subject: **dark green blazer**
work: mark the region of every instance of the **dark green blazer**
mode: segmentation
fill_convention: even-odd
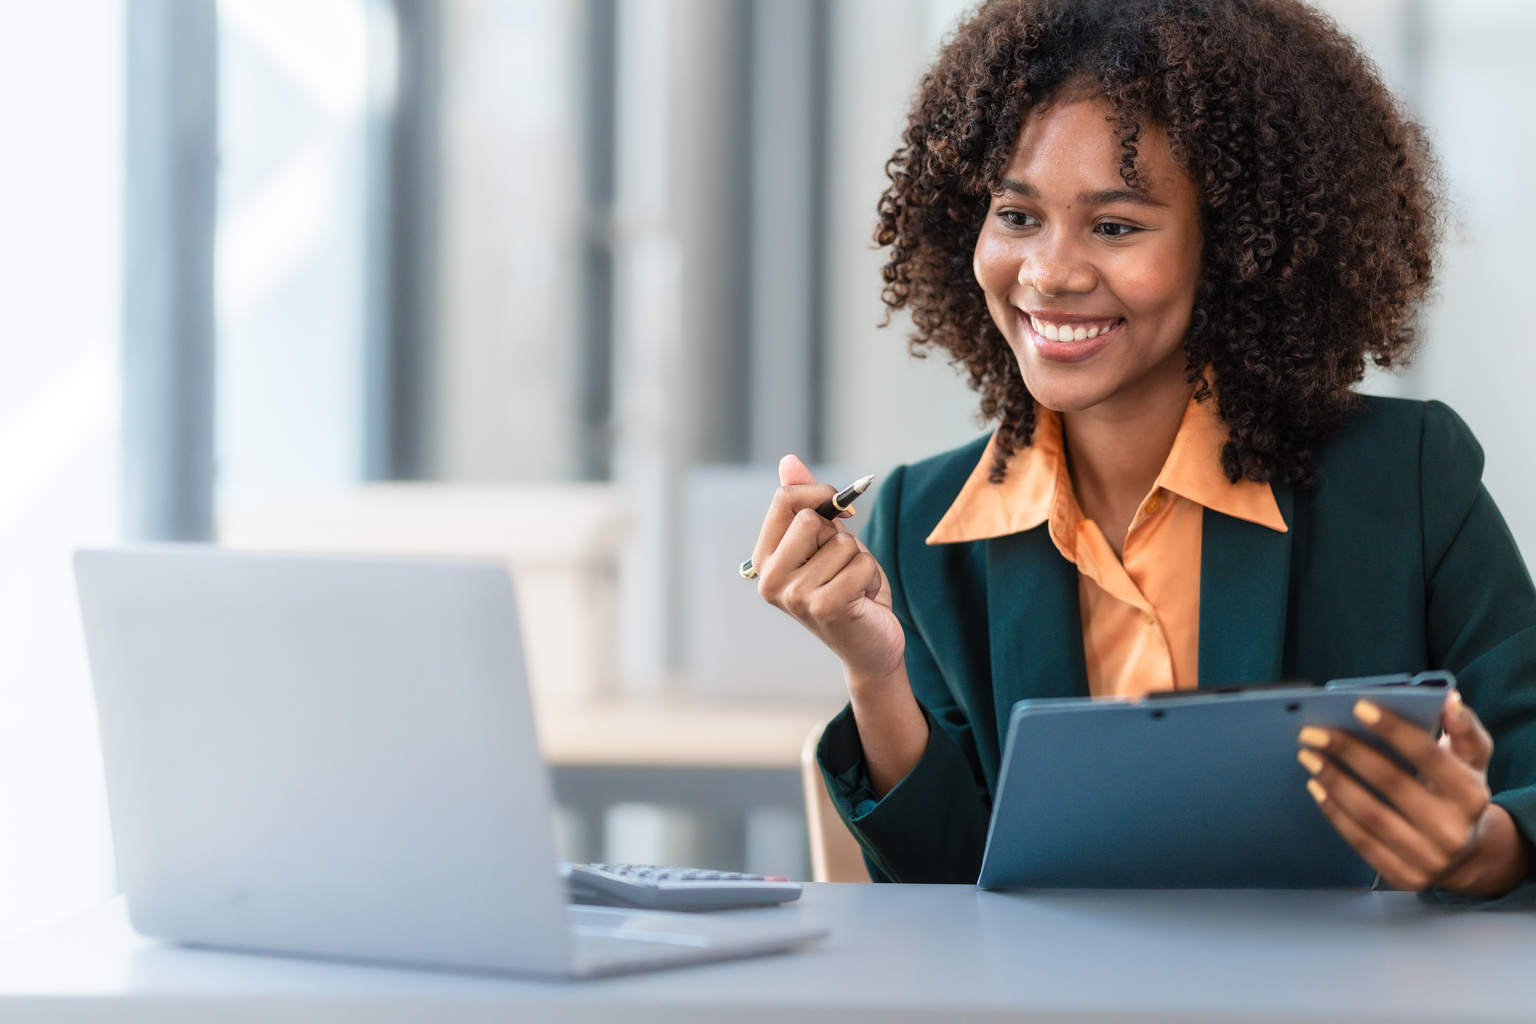
[[[1442,404],[1367,398],[1349,425],[1315,452],[1316,484],[1305,490],[1274,484],[1274,495],[1290,530],[1283,534],[1206,509],[1203,521],[1198,676],[1202,687],[1288,679],[1310,680],[1448,668],[1496,741],[1489,783],[1528,838],[1536,835],[1536,592],[1511,535],[1481,481],[1483,452],[1462,420]],[[876,499],[863,537],[891,580],[894,609],[906,632],[906,665],[914,691],[930,720],[929,746],[913,771],[881,800],[869,788],[855,723],[847,709],[830,724],[819,746],[820,763],[837,807],[864,848],[874,873],[896,881],[972,883],[978,874],[1010,709],[1018,699],[1087,695],[1076,567],[1058,552],[1043,527],[985,541],[929,546],[924,540],[951,504],[984,450],[985,439],[891,473]]]

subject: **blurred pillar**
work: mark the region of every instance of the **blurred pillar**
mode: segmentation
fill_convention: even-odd
[[[621,669],[628,685],[654,689],[670,667],[669,635],[673,592],[678,451],[677,395],[672,391],[680,375],[681,272],[677,237],[671,221],[672,19],[670,0],[621,0],[617,14],[616,218],[615,257],[615,361],[613,478],[624,485],[636,503],[636,537],[621,563],[622,634],[620,640]]]
[[[581,348],[578,457],[580,477],[591,480],[608,480],[612,471],[613,421],[614,293],[615,282],[614,235],[616,111],[617,10],[617,0],[587,0],[583,7],[582,43],[583,57],[582,137],[581,144],[583,225],[578,286],[578,330]]]
[[[790,451],[809,461],[821,459],[822,356],[821,313],[824,136],[826,0],[755,0],[752,6],[751,62],[750,343],[750,406],[748,454],[751,461],[771,464]]]
[[[125,536],[134,540],[208,540],[214,533],[214,253],[217,145],[217,26],[214,0],[128,0],[126,7],[126,50],[124,203],[123,399],[122,416]]]
[[[376,108],[370,119],[370,236],[365,444],[365,476],[371,479],[422,479],[431,475],[433,366],[438,284],[438,221],[442,42],[439,0],[393,0],[390,9],[370,12],[370,68]]]

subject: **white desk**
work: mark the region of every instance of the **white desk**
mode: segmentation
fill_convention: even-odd
[[[955,886],[812,885],[798,911],[831,927],[831,938],[800,953],[593,982],[558,983],[392,969],[186,949],[146,942],[128,930],[120,901],[43,933],[0,947],[0,1019],[9,1022],[370,1022],[598,1022],[789,1021],[845,1024],[949,1021],[1380,1021],[1529,1021],[1536,1017],[1536,914],[1453,911],[1421,906],[1412,895],[1236,892],[1116,892],[1001,895]]]

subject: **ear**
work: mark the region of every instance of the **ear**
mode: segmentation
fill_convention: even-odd
[[[799,458],[792,453],[781,458],[778,469],[781,486],[786,486],[816,483],[815,477]]]

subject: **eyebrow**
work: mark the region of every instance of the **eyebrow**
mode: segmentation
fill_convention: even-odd
[[[1122,203],[1161,208],[1168,205],[1141,192],[1128,188],[1119,188],[1092,192],[1079,193],[1076,200],[1085,205],[1095,206]],[[998,192],[1014,194],[1026,199],[1038,200],[1040,196],[1039,190],[1033,186],[1013,179],[1004,178],[998,185]]]

